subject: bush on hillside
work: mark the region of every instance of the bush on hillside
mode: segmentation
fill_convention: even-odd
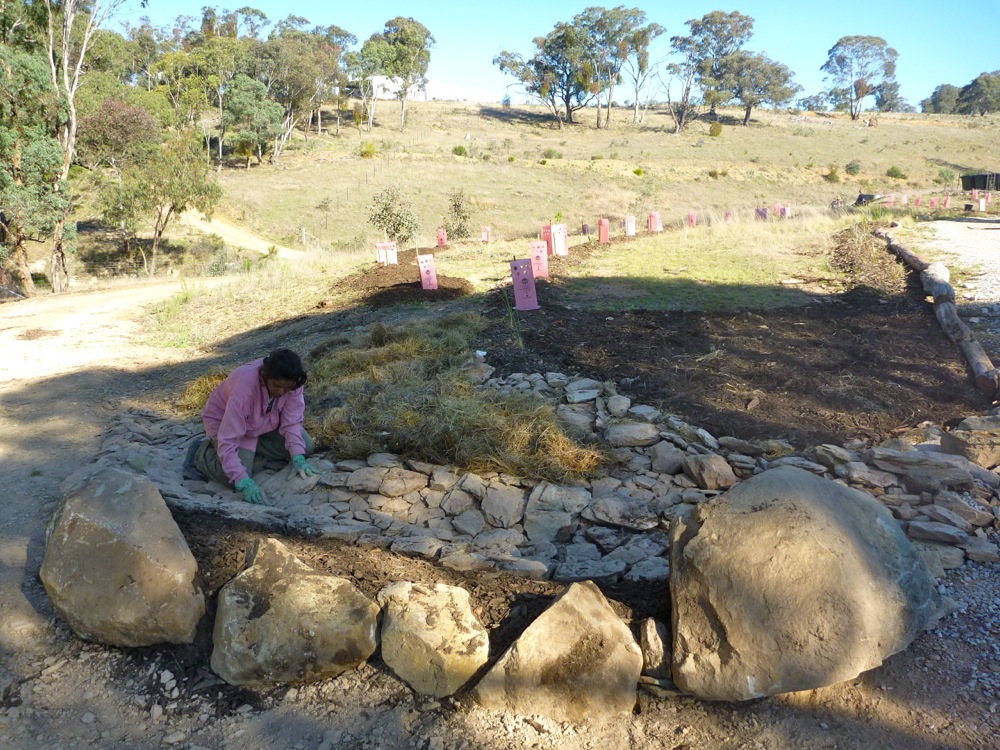
[[[721,122],[715,121],[710,125],[709,130],[709,135],[712,137],[721,137],[723,130],[723,126]]]
[[[413,238],[419,228],[419,222],[412,210],[409,201],[404,198],[398,188],[394,186],[386,189],[374,196],[373,203],[369,211],[369,220],[377,228],[383,230],[388,238],[401,244],[406,242]]]
[[[855,159],[847,163],[845,167],[845,171],[848,175],[855,176],[861,172],[861,162]]]

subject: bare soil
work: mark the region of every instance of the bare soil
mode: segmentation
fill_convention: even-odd
[[[996,699],[969,685],[977,668],[999,669],[983,648],[964,639],[928,633],[877,670],[829,688],[738,705],[642,695],[634,715],[615,723],[574,726],[477,710],[462,695],[441,702],[418,698],[376,659],[357,673],[311,685],[252,692],[223,685],[207,669],[210,618],[192,646],[121,652],[81,643],[56,619],[36,577],[42,554],[42,528],[58,497],[58,481],[95,454],[104,419],[127,402],[168,409],[182,382],[218,361],[237,362],[288,340],[317,344],[347,324],[400,314],[391,307],[406,300],[403,269],[374,269],[343,283],[356,290],[366,285],[367,306],[324,312],[221,345],[218,352],[193,363],[188,352],[151,352],[121,335],[134,325],[134,298],[102,306],[99,316],[78,317],[101,306],[101,297],[71,296],[0,308],[0,344],[32,344],[30,364],[9,364],[0,383],[0,498],[0,720],[0,747],[21,750],[44,747],[289,749],[294,748],[570,748],[707,750],[711,748],[992,748],[1000,725]],[[557,284],[539,285],[540,311],[520,314],[513,328],[500,299],[457,296],[452,305],[476,305],[496,321],[477,344],[500,373],[560,371],[612,380],[637,401],[660,406],[720,435],[784,437],[799,445],[856,438],[875,442],[925,420],[943,424],[991,406],[973,389],[958,352],[942,334],[918,291],[887,278],[805,307],[727,315],[638,311],[606,315],[574,308]],[[493,659],[562,587],[498,574],[465,577],[389,552],[291,538],[288,542],[309,565],[352,578],[369,595],[389,580],[443,580],[465,586],[490,633]],[[211,607],[219,587],[238,570],[256,530],[183,515],[179,521],[199,562]],[[605,591],[627,623],[651,615],[666,620],[670,602],[664,589],[618,587]],[[956,584],[959,598],[996,579],[995,565],[973,583]],[[165,670],[177,681],[177,696],[166,687]],[[98,334],[108,339],[88,348],[87,338]],[[979,628],[974,611],[959,615]]]

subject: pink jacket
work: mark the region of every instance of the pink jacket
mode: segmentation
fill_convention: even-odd
[[[257,437],[277,428],[284,438],[286,448],[291,456],[306,453],[302,434],[305,403],[303,389],[298,388],[276,399],[270,413],[266,413],[269,396],[259,371],[264,359],[259,359],[236,368],[212,393],[201,413],[207,436],[215,442],[222,467],[228,478],[235,484],[248,475],[238,456],[238,449],[256,450]]]

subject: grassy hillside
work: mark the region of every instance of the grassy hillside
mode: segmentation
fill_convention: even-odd
[[[534,236],[542,224],[562,217],[572,233],[601,216],[618,219],[660,209],[665,222],[682,221],[689,211],[722,215],[725,211],[748,212],[760,205],[826,206],[838,195],[853,198],[859,191],[881,193],[957,189],[960,173],[991,168],[989,149],[1000,131],[997,119],[915,115],[882,115],[878,127],[865,127],[840,114],[759,113],[750,128],[725,123],[721,137],[709,137],[708,123],[696,122],[678,137],[666,112],[649,112],[644,125],[632,126],[629,112],[618,111],[610,130],[596,130],[587,111],[578,114],[585,122],[558,131],[539,109],[436,102],[411,105],[406,131],[398,131],[395,102],[380,104],[381,122],[372,133],[342,127],[340,137],[312,134],[282,159],[282,165],[226,170],[220,176],[228,197],[219,214],[243,223],[276,242],[300,247],[303,227],[310,245],[349,250],[377,240],[366,218],[372,195],[390,185],[398,185],[413,203],[422,225],[416,244],[429,247],[447,209],[447,194],[461,187],[471,199],[474,226],[489,225],[500,240]],[[363,160],[360,145],[372,141],[378,156]],[[857,174],[848,174],[847,165],[856,161]],[[885,176],[893,168],[906,179]],[[452,153],[458,146],[466,150],[465,157]],[[833,168],[840,182],[828,181]]]

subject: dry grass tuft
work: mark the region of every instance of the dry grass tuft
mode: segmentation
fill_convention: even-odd
[[[563,431],[551,406],[528,394],[508,396],[475,387],[466,369],[472,358],[467,342],[482,323],[476,315],[453,316],[432,328],[420,324],[394,328],[379,323],[355,342],[320,347],[320,353],[310,360],[310,425],[315,437],[341,458],[364,457],[376,452],[390,452],[418,460],[455,466],[474,471],[491,471],[556,480],[593,473],[606,461],[598,450],[578,444]]]
[[[228,370],[222,368],[214,367],[205,374],[188,384],[184,391],[177,401],[177,407],[186,415],[192,417],[199,415],[212,391],[228,376]]]

